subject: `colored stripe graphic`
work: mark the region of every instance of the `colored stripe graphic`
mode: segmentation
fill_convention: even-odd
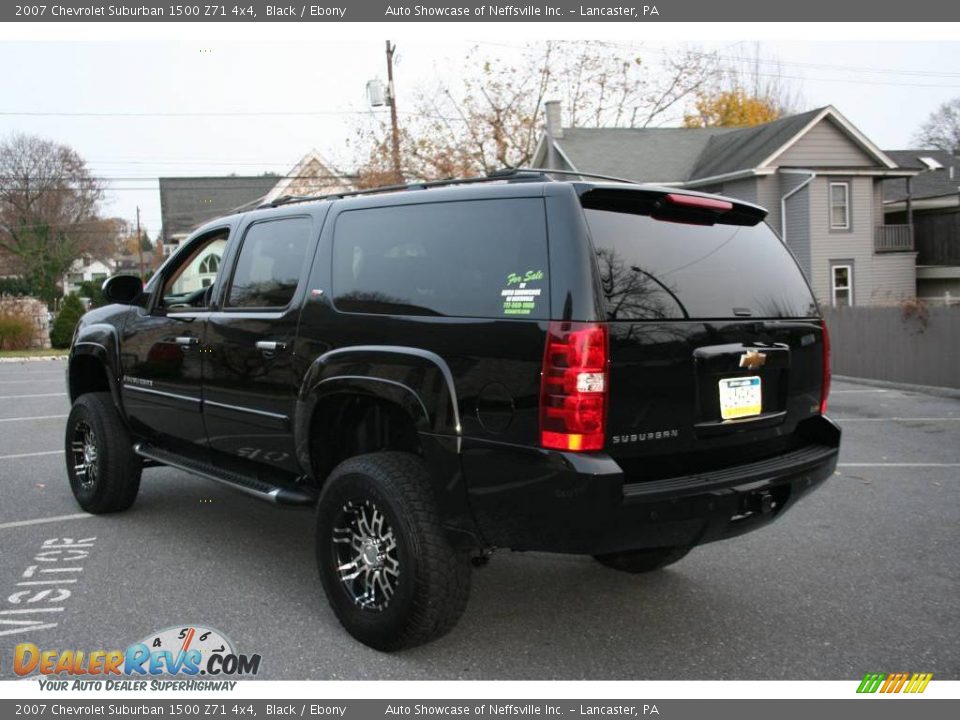
[[[866,673],[857,689],[857,693],[879,693],[883,694],[908,693],[914,694],[923,693],[932,678],[932,673]]]

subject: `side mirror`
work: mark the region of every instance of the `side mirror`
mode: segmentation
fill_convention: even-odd
[[[101,288],[104,296],[110,303],[127,304],[133,304],[141,294],[143,289],[142,283],[139,277],[131,275],[115,275],[105,280]]]

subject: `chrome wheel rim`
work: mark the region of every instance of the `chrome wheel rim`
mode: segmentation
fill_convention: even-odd
[[[81,420],[75,425],[71,446],[75,474],[80,488],[85,490],[89,489],[96,483],[98,454],[97,439],[93,429],[87,422]]]
[[[384,610],[395,593],[400,575],[400,568],[396,538],[382,511],[371,500],[348,501],[341,509],[334,524],[332,534],[335,566],[342,586],[354,603],[362,609],[377,612]]]

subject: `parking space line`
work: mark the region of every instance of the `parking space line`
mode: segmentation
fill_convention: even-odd
[[[29,520],[0,523],[0,530],[18,527],[32,526],[33,525],[68,521],[95,517],[94,515],[86,513],[80,513],[76,514],[64,515]]]
[[[936,422],[949,421],[960,421],[960,417],[899,417],[877,418],[842,418],[832,417],[830,418],[838,422],[886,422],[895,421],[899,422],[910,421]]]
[[[945,468],[960,467],[960,463],[838,463],[838,467],[888,467],[911,468]]]
[[[66,414],[61,415],[56,415],[34,416],[26,417],[4,418],[0,418],[0,423],[5,422],[38,420],[55,419],[62,419],[68,417]]]
[[[30,398],[53,397],[65,397],[67,393],[48,393],[46,394],[39,394],[17,395],[10,396],[4,395],[0,395],[0,400],[9,399],[25,399]]]
[[[35,457],[63,454],[64,450],[55,450],[53,451],[46,451],[29,453],[6,455],[0,456],[0,460],[4,460]]]
[[[887,393],[891,391],[884,389],[832,389],[830,393],[831,395],[835,394],[844,393]]]

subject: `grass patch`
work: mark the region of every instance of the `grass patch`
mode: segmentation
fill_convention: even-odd
[[[34,349],[30,350],[0,350],[0,358],[16,358],[39,357],[67,357],[69,353],[69,349]]]

